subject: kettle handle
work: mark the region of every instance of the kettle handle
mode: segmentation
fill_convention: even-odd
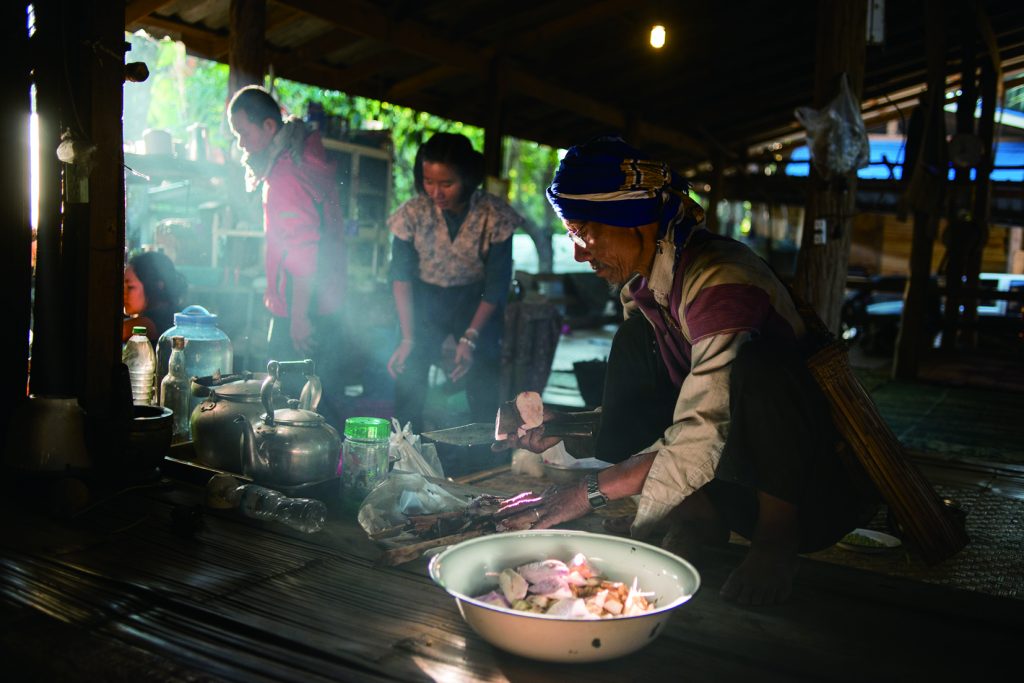
[[[260,396],[266,415],[264,422],[268,426],[274,426],[274,412],[272,404],[272,399],[275,389],[280,391],[280,375],[284,372],[302,371],[307,376],[307,382],[302,391],[300,398],[300,406],[315,411],[322,393],[322,387],[319,379],[314,373],[314,362],[310,359],[299,361],[283,361],[269,360],[267,367],[268,375],[261,386]]]
[[[320,378],[314,374],[306,374],[307,380],[301,392],[298,407],[304,409],[316,412],[317,408],[322,396],[322,384]]]

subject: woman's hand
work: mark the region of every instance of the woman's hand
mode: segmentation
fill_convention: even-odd
[[[413,347],[413,341],[410,339],[402,339],[398,346],[393,353],[387,365],[387,369],[390,376],[394,379],[405,371],[405,365]]]
[[[530,529],[544,529],[579,518],[589,513],[592,509],[586,495],[585,484],[581,481],[570,484],[550,487],[538,495],[528,492],[520,494],[506,501],[495,515],[500,518],[497,526],[499,531]]]
[[[472,365],[474,360],[475,344],[464,336],[459,342],[456,348],[454,360],[454,367],[449,376],[451,382],[456,382],[466,375]]]

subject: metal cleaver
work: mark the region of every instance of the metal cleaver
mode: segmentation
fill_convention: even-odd
[[[421,437],[442,443],[460,446],[493,445],[498,450],[503,442],[494,440],[495,424],[478,422],[455,427],[423,432]],[[587,411],[575,413],[564,413],[544,424],[544,435],[563,437],[594,437],[600,418],[600,411]]]

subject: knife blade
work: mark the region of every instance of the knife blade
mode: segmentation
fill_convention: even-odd
[[[460,446],[471,446],[492,444],[494,441],[495,427],[494,423],[482,423],[478,422],[449,428],[424,432],[420,436],[442,443]],[[545,423],[544,428],[545,435],[561,437],[592,437],[595,433],[600,417],[600,411],[588,411],[576,413],[567,413]],[[499,441],[494,445],[503,443]]]

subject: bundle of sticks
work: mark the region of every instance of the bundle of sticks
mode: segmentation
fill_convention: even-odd
[[[483,535],[503,531],[502,519],[539,504],[543,498],[530,492],[525,492],[509,498],[503,498],[488,494],[482,494],[472,499],[465,509],[420,515],[410,515],[404,523],[383,529],[370,535],[371,540],[382,541],[409,534],[421,541],[388,549],[377,560],[378,566],[394,566],[414,560],[430,549],[454,544]]]
[[[916,549],[928,565],[936,564],[958,553],[969,541],[964,524],[948,510],[935,490],[909,459],[903,445],[895,435],[850,367],[845,343],[835,338],[810,306],[794,296],[812,338],[816,341],[814,354],[807,359],[807,366],[828,400],[835,424],[855,455],[863,471],[875,486],[905,533],[907,542]]]
[[[936,491],[909,459],[904,448],[853,373],[848,363],[845,348],[837,342],[821,350],[808,361],[808,366],[829,400],[836,424],[903,530],[910,545],[917,549],[927,564],[935,564],[956,554],[969,542],[964,526],[945,506]]]

